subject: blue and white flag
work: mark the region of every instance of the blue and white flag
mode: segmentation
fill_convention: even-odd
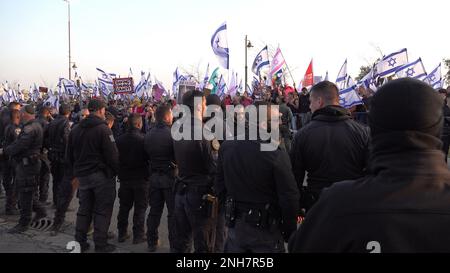
[[[339,72],[336,80],[336,84],[340,89],[344,89],[348,86],[345,86],[348,74],[347,73],[347,59],[346,59]]]
[[[55,96],[53,92],[51,91],[49,91],[49,95],[48,99],[44,102],[44,105],[56,108],[57,109],[59,109],[60,105],[59,98],[59,96]]]
[[[107,73],[101,69],[97,68],[97,70],[101,75],[98,77],[99,87],[102,95],[106,97],[107,96],[114,91],[113,80],[114,76],[115,78],[117,74]]]
[[[441,68],[441,64],[440,64],[427,76],[425,81],[429,83],[434,89],[439,89],[443,88],[443,82]]]
[[[327,70],[326,75],[324,79],[324,81],[329,81],[329,74]]]
[[[375,66],[370,72],[359,81],[357,85],[360,86],[362,85],[365,89],[370,89],[374,91],[378,90],[376,84],[377,80],[375,76]]]
[[[421,58],[419,58],[419,59],[411,63],[405,65],[400,68],[396,71],[396,74],[397,78],[407,78],[405,77],[423,80],[426,78],[427,74],[425,70],[425,68],[422,62]]]
[[[141,74],[141,80],[137,86],[135,88],[135,93],[138,98],[142,98],[144,95],[145,91],[147,87],[147,80],[145,76],[145,72],[142,71]]]
[[[64,93],[71,96],[74,96],[78,94],[78,89],[74,81],[73,81],[66,79],[62,78],[61,80],[60,78],[60,83],[62,87],[64,87],[65,92]]]
[[[217,86],[216,96],[217,94],[221,99],[225,94],[226,84],[223,76],[221,76]]]
[[[183,76],[179,71],[179,70],[178,66],[173,74],[173,79],[172,94],[168,94],[170,95],[179,93],[178,92],[178,90],[179,84],[182,80],[183,81],[187,80],[187,77]]]
[[[237,82],[237,72],[236,74],[233,70],[232,73],[230,81],[228,87],[228,94],[232,96],[234,96],[236,95],[237,87],[238,87]]]
[[[265,67],[270,67],[269,56],[268,52],[268,48],[266,45],[259,53],[256,57],[253,63],[252,69],[253,73],[254,73],[259,76],[260,75],[260,71]]]
[[[348,109],[354,106],[363,104],[361,97],[358,94],[356,90],[357,90],[357,86],[353,84],[353,86],[343,90],[339,92],[340,100],[340,105],[343,107]]]
[[[398,69],[407,64],[408,64],[408,57],[407,50],[406,48],[396,52],[384,57],[376,66],[377,76],[383,78],[387,77],[392,76],[395,74]]]
[[[201,82],[199,86],[199,90],[203,91],[203,90],[207,85],[209,81],[209,64],[208,62],[207,68],[204,79],[203,78],[203,82]]]
[[[214,53],[217,57],[219,61],[220,65],[226,69],[229,69],[229,51],[227,39],[227,27],[226,22],[219,27],[213,35],[211,41],[211,45]]]

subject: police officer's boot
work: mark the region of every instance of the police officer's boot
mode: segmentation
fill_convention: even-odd
[[[98,253],[111,253],[115,251],[116,250],[116,246],[111,244],[107,244],[103,246],[97,246],[96,244],[95,248],[95,252]]]
[[[17,225],[11,229],[9,230],[8,231],[9,234],[17,234],[22,233],[28,230],[29,226],[27,225],[19,224]]]
[[[123,243],[130,238],[130,236],[126,230],[119,230],[118,233],[119,234],[118,237],[118,241],[119,243]]]
[[[47,215],[47,214],[45,210],[38,210],[36,213],[34,219],[33,217],[33,222],[36,222],[48,216]]]
[[[63,221],[56,219],[54,221],[53,227],[52,227],[50,235],[53,236],[57,236],[58,234],[61,230],[63,223]]]
[[[20,215],[20,211],[14,207],[6,207],[5,210],[5,215],[8,216],[16,216]]]
[[[143,243],[147,241],[147,238],[143,235],[137,235],[136,237],[136,234],[133,238],[133,244],[135,245]]]
[[[155,253],[160,243],[159,240],[156,242],[154,242],[150,243],[149,241],[148,248],[148,252],[153,253],[154,251]]]

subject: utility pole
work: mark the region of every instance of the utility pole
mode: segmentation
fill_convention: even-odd
[[[246,34],[245,39],[245,92],[249,91],[248,90],[248,56],[248,48],[252,48],[253,46],[249,40],[248,42],[248,38]]]
[[[72,72],[71,49],[71,17],[70,4],[70,0],[64,0],[68,5],[68,36],[69,56],[69,80],[73,79],[72,78]]]

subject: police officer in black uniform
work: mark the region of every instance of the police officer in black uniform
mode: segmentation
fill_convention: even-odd
[[[34,209],[36,212],[34,219],[36,221],[47,216],[45,208],[38,202],[37,194],[38,182],[41,166],[40,154],[43,144],[43,130],[39,123],[35,119],[35,109],[30,105],[26,105],[21,112],[21,120],[23,124],[23,128],[17,140],[11,145],[5,148],[4,153],[14,159],[16,166],[15,170],[16,176],[16,186],[19,196],[20,209],[21,214],[18,225],[11,229],[9,233],[20,233],[27,230],[31,222],[32,210]]]
[[[202,137],[197,140],[194,137],[194,131],[198,135],[202,136],[203,126],[203,117],[206,107],[206,100],[203,93],[199,91],[190,91],[183,95],[183,104],[189,107],[191,116],[182,118],[188,123],[190,122],[190,130],[185,132],[189,139],[184,138],[174,141],[174,147],[175,157],[179,173],[179,179],[176,184],[175,205],[176,233],[177,238],[176,242],[175,251],[179,253],[185,253],[190,251],[191,241],[193,235],[194,247],[196,253],[203,253],[208,252],[207,237],[207,232],[209,228],[209,215],[204,197],[212,193],[213,175],[216,167],[212,158],[211,145],[211,141],[207,141]],[[183,125],[181,130],[185,130]]]
[[[6,194],[5,215],[18,215],[20,214],[16,207],[17,207],[17,198],[14,175],[14,165],[12,159],[8,157],[4,159],[6,162],[3,175],[3,182]],[[7,147],[15,142],[23,129],[20,126],[20,111],[15,109],[10,111],[11,120],[11,124],[8,125],[5,130],[5,136],[3,144],[3,147]]]
[[[299,188],[302,192],[302,209],[309,210],[319,198],[322,190],[336,182],[364,177],[369,157],[369,143],[370,137],[369,128],[353,120],[350,112],[339,104],[339,88],[333,83],[325,81],[314,86],[310,92],[311,109],[313,113],[312,121],[302,128],[295,136],[291,153],[291,161],[295,178]],[[307,186],[303,186],[306,171],[308,173]]]
[[[251,141],[247,129],[246,140],[237,140],[225,141],[220,148],[217,168],[218,172],[215,187],[219,197],[226,200],[225,205],[225,217],[228,228],[228,235],[225,245],[225,252],[232,253],[277,253],[285,252],[284,242],[287,242],[290,236],[296,229],[299,194],[294,177],[292,173],[288,154],[284,149],[274,146],[272,151],[264,151],[262,138],[258,134],[258,139]],[[261,109],[267,111],[267,117],[258,116],[258,128],[265,130],[278,129],[279,122],[270,123],[271,117],[280,115],[278,108],[272,106],[266,102],[258,103],[258,113]]]
[[[54,120],[49,123],[48,128],[45,134],[47,141],[46,141],[48,152],[48,157],[51,163],[52,184],[53,201],[56,206],[58,203],[58,199],[59,185],[60,185],[64,175],[64,164],[65,154],[68,138],[70,131],[70,125],[69,118],[71,111],[70,107],[64,104],[59,107],[59,114]]]
[[[49,108],[44,106],[39,110],[39,114],[37,120],[40,124],[43,129],[44,134],[43,147],[41,154],[42,161],[41,170],[39,181],[39,201],[44,204],[46,204],[48,200],[49,189],[50,175],[50,163],[48,159],[47,151],[48,143],[47,132],[49,124],[52,119]],[[55,199],[53,200],[55,207],[56,205]]]
[[[143,125],[141,116],[137,114],[132,114],[128,119],[127,131],[117,139],[117,146],[119,153],[120,166],[119,173],[120,186],[119,193],[120,205],[117,224],[119,236],[118,241],[122,243],[126,241],[129,237],[127,230],[128,228],[128,220],[130,211],[134,206],[133,227],[133,244],[139,244],[145,242],[144,230],[145,226],[145,215],[148,204],[148,180],[149,176],[148,159],[144,149],[144,135],[141,131]]]
[[[89,102],[88,106],[90,114],[86,119],[82,120],[78,126],[73,129],[69,135],[67,154],[67,159],[73,172],[73,176],[79,180],[79,200],[80,206],[77,215],[75,240],[80,243],[82,252],[86,251],[89,247],[87,240],[87,235],[92,219],[94,220],[94,239],[96,252],[114,252],[115,246],[107,243],[109,229],[116,193],[116,187],[115,176],[118,172],[119,168],[119,157],[114,137],[112,132],[108,127],[105,121],[106,104],[100,100],[94,99]]]
[[[12,109],[13,110],[20,110],[21,106],[18,102],[11,102],[8,106],[8,107],[3,108],[0,113],[0,148],[4,148],[3,144],[5,140],[5,130],[6,128],[11,122],[10,118]],[[9,170],[8,172],[9,165],[8,160],[5,158],[1,158],[0,156],[0,162],[1,172],[3,183],[3,187],[5,188],[9,186],[4,183],[8,183],[9,179]],[[2,192],[1,186],[0,184],[0,196]]]
[[[155,252],[158,245],[158,230],[165,203],[168,211],[168,220],[169,240],[171,252],[174,252],[175,238],[174,198],[173,189],[175,178],[175,158],[170,126],[172,125],[173,119],[171,108],[166,105],[161,105],[155,112],[157,124],[148,132],[145,138],[145,149],[150,161],[151,169],[149,196],[150,211],[147,220],[147,234],[148,248],[149,252]]]

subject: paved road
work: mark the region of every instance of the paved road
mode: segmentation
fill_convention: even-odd
[[[76,217],[76,212],[78,208],[78,199],[74,198],[72,202],[66,218],[67,223],[62,233],[55,237],[49,236],[51,232],[32,228],[23,234],[15,235],[11,235],[7,233],[8,229],[13,227],[17,222],[19,216],[10,217],[4,216],[4,210],[5,200],[2,196],[0,199],[0,253],[62,253],[71,252],[65,248],[69,242],[74,240],[74,228]],[[147,247],[146,243],[135,245],[132,244],[132,238],[124,243],[117,243],[117,217],[119,205],[116,199],[110,230],[116,237],[109,242],[118,246],[117,253],[147,253]],[[159,230],[160,236],[160,247],[157,252],[162,253],[169,252],[166,211],[165,211],[161,221],[161,225]],[[50,207],[48,208],[49,216],[47,220],[52,220],[55,211]],[[129,232],[132,233],[132,211],[129,220],[130,225]],[[47,227],[49,223],[42,222],[41,227]],[[91,249],[93,249],[92,235],[90,238]]]

